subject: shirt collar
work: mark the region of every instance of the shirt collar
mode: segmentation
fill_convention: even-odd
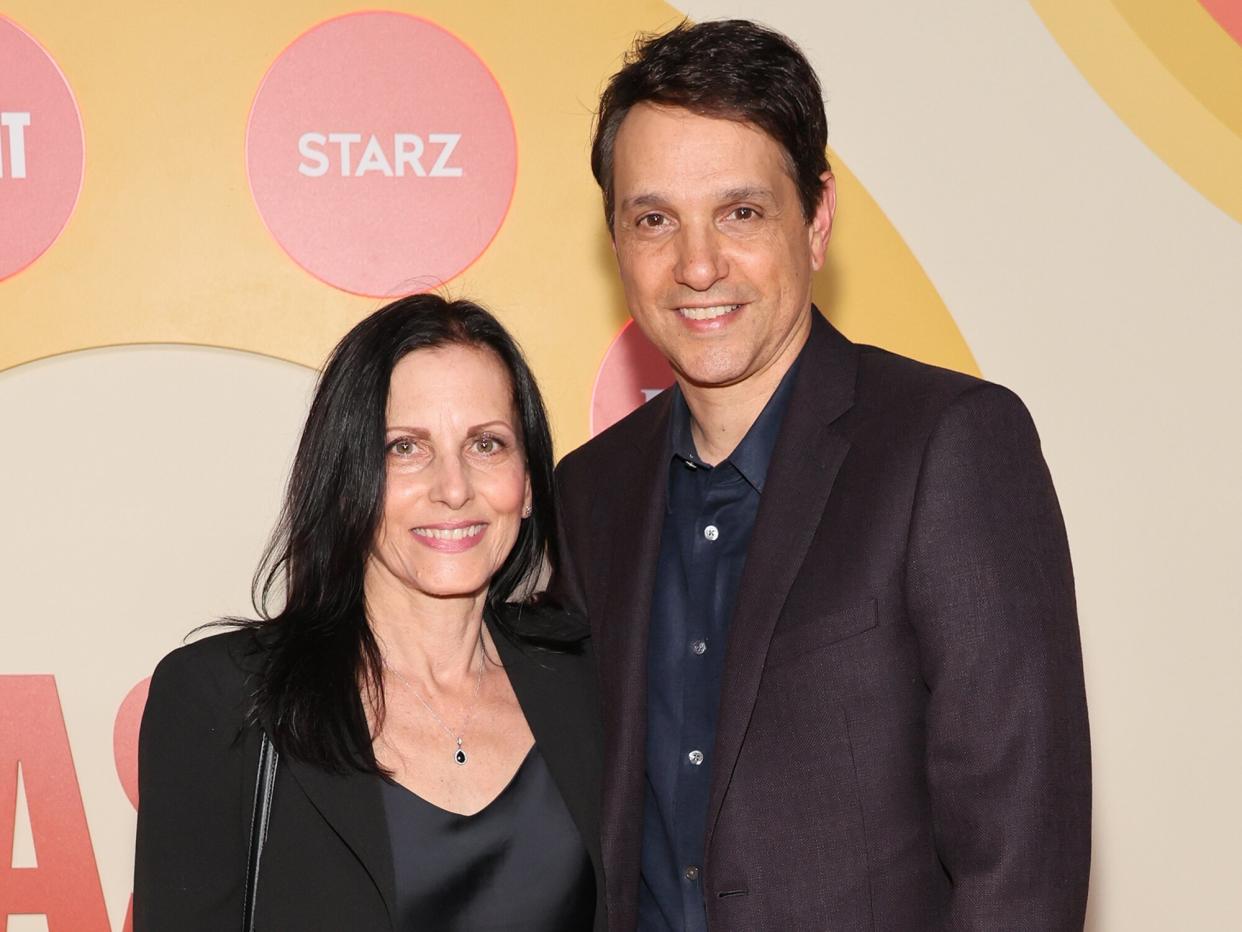
[[[771,458],[801,358],[800,353],[742,440],[726,460],[718,465],[731,464],[756,491],[762,493]],[[670,427],[671,448],[673,456],[697,467],[708,468],[698,455],[691,431],[691,415],[679,385],[674,384],[670,390],[673,394]]]

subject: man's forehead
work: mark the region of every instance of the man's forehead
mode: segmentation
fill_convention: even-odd
[[[689,199],[719,203],[753,200],[776,203],[797,195],[785,150],[763,131],[735,120],[697,115],[681,108],[655,107],[645,104],[629,114],[619,130],[613,164],[613,184],[617,205],[623,209],[664,206]]]
[[[783,167],[786,158],[783,147],[762,129],[752,124],[726,118],[696,114],[684,109],[641,104],[635,107],[622,122],[618,130],[614,152],[615,167],[630,171],[651,171],[674,168],[679,172],[697,172],[706,176],[727,172],[744,170],[747,165],[756,168]],[[734,179],[730,184],[753,183],[745,179]]]
[[[619,124],[617,132],[618,144],[622,144],[626,136],[632,136],[638,132],[697,137],[712,137],[720,141],[732,140],[739,144],[754,144],[762,141],[779,147],[779,143],[764,129],[751,121],[725,113],[704,113],[680,106],[643,101],[631,107]]]

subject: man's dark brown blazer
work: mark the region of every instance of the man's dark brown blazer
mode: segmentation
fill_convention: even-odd
[[[1019,399],[1001,387],[849,342],[816,313],[768,473],[729,632],[711,785],[702,889],[712,930],[1081,930],[1087,891],[1090,839],[1090,753],[1072,574],[1061,516],[1032,422]],[[647,696],[647,634],[669,473],[669,393],[664,393],[563,460],[557,471],[565,525],[557,591],[590,617],[599,664],[606,739],[602,839],[611,929],[634,929],[639,892]]]

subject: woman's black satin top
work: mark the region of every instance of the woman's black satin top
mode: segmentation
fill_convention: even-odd
[[[536,745],[529,752],[508,785],[482,810],[470,816],[444,811],[396,783],[383,781],[383,798],[392,849],[397,899],[396,929],[423,932],[577,932],[592,928],[595,905],[595,885],[591,863],[578,831]]]

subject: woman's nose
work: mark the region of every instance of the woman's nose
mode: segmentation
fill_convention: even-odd
[[[468,470],[457,456],[439,457],[433,467],[435,472],[430,492],[432,500],[444,504],[456,511],[472,499],[472,487]]]

